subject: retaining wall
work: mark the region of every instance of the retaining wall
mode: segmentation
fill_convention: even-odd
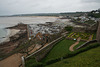
[[[89,41],[83,44],[77,48],[75,49],[79,49],[84,47],[92,43],[94,43],[98,41],[96,40],[92,40],[90,41]]]
[[[61,37],[53,41],[46,46],[33,53],[25,58],[26,59],[27,59],[32,56],[34,56],[37,61],[39,61],[45,57],[46,55],[53,47],[54,46],[60,41],[63,40],[64,36],[61,36]]]

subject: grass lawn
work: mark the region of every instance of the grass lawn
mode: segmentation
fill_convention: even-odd
[[[100,45],[99,47],[91,49],[85,52],[79,54],[73,57],[66,59],[63,60],[53,64],[46,66],[47,67],[100,67]]]
[[[35,59],[32,55],[28,60],[25,61],[25,67],[32,67],[32,64],[37,62],[35,60]]]
[[[65,40],[63,40],[54,46],[54,47],[48,54],[42,61],[43,62],[50,60],[48,59],[53,59],[61,57],[69,53],[70,53],[69,48],[70,46],[76,42],[76,41],[64,39]],[[79,45],[83,44],[83,42],[80,42]]]
[[[96,39],[96,33],[93,34],[93,39]]]
[[[74,47],[73,48],[74,50],[81,45],[85,43],[86,42],[80,41],[79,44],[78,44]]]

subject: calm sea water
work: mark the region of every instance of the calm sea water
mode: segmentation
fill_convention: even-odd
[[[5,28],[11,26],[8,24],[0,24],[0,43],[4,41],[6,38],[5,37],[10,33],[9,29],[5,29]]]
[[[8,27],[13,26],[21,22],[27,24],[38,24],[48,22],[52,22],[56,21],[57,18],[55,17],[0,17],[0,43],[4,41],[4,38],[2,37],[6,37],[9,33],[9,30],[5,29],[5,27]]]

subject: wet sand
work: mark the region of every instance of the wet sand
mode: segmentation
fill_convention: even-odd
[[[10,38],[9,37],[13,36],[19,32],[21,30],[13,29],[9,29],[8,35],[5,37],[4,42],[6,42],[10,41]]]

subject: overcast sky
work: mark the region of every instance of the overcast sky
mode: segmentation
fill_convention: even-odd
[[[6,15],[19,14],[23,14],[30,13],[28,14],[35,13],[48,13],[63,12],[68,12],[83,11],[89,11],[94,10],[100,8],[100,0],[0,0],[0,15]]]

